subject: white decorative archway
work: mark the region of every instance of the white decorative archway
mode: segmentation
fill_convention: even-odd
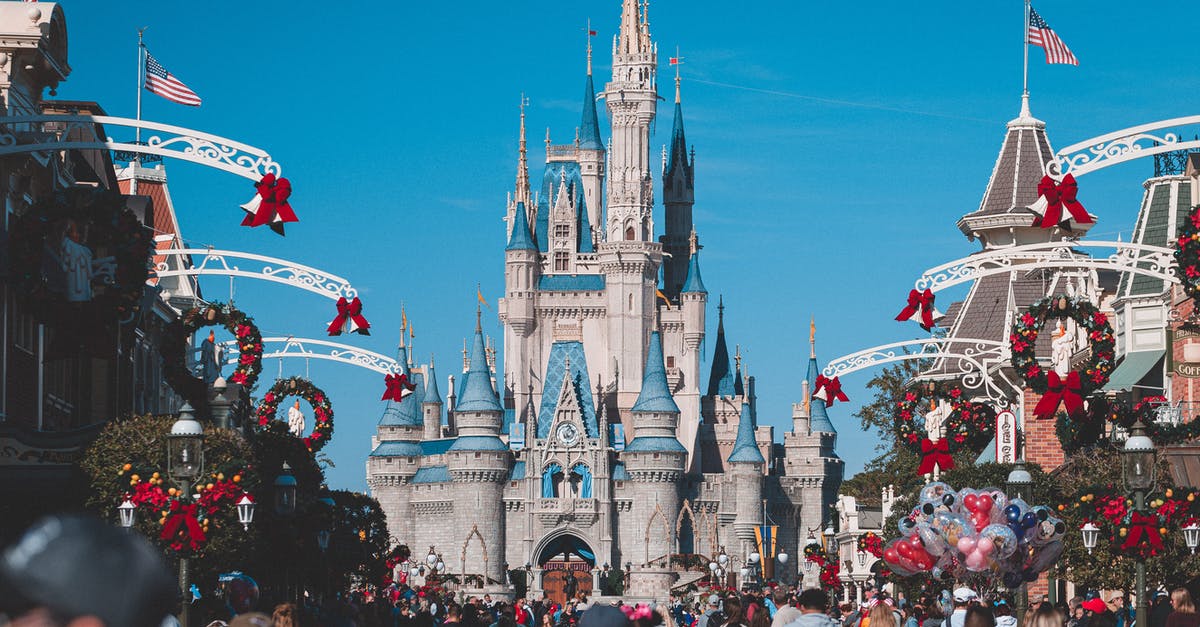
[[[241,277],[269,281],[303,289],[336,301],[340,298],[352,299],[358,295],[347,279],[311,267],[285,260],[256,254],[224,250],[187,248],[158,251],[154,255],[179,258],[173,267],[168,261],[158,262],[154,273],[160,278],[187,276],[222,276]],[[199,257],[198,262],[193,258],[190,267],[185,267],[183,260],[188,257]]]
[[[1113,270],[1120,273],[1137,274],[1175,283],[1180,282],[1172,269],[1174,250],[1168,248],[1132,243],[1108,241],[1067,240],[1030,244],[986,251],[967,256],[926,270],[913,286],[918,290],[928,289],[935,293],[941,290],[988,276],[1016,271],[1042,269],[1078,269],[1085,268]],[[1085,255],[1082,250],[1097,249],[1099,256]]]
[[[1175,118],[1127,128],[1076,143],[1059,150],[1055,159],[1047,163],[1047,173],[1059,175],[1071,174],[1077,178],[1091,172],[1135,159],[1175,151],[1200,149],[1200,139],[1181,140],[1181,136],[1191,133],[1194,137],[1200,135],[1200,115]]]
[[[314,359],[338,362],[367,369],[385,375],[400,372],[400,365],[396,360],[369,350],[325,340],[290,337],[265,337],[263,341],[264,349],[262,359],[286,359],[291,358]],[[220,343],[227,356],[225,362],[228,366],[238,362],[237,344],[235,340]]]
[[[181,127],[122,117],[83,115],[26,115],[0,118],[0,156],[16,154],[70,150],[107,150],[179,159],[225,171],[258,182],[266,173],[281,174],[282,167],[263,150],[222,137]],[[119,141],[99,135],[98,124],[107,131],[115,127],[153,132],[145,142]]]

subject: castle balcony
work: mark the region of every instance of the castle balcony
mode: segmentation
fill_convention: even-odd
[[[533,512],[545,526],[555,526],[569,521],[581,526],[589,526],[597,520],[600,512],[600,505],[597,499],[590,498],[565,497],[567,498],[538,498],[534,503]]]

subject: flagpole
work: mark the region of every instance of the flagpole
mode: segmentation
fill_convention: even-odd
[[[149,27],[143,27],[138,30],[137,76],[136,119],[138,123],[135,127],[135,143],[140,144],[141,130],[140,123],[142,116],[142,96],[144,80],[144,53],[145,49],[143,37],[144,31]],[[139,154],[135,153],[131,161],[132,171],[130,190],[131,194],[137,194],[137,172],[140,161]]]
[[[1028,97],[1029,93],[1028,88],[1029,27],[1030,5],[1030,0],[1025,0],[1024,5],[1023,44],[1023,88],[1022,92],[1023,106],[1023,114],[1027,111]]]

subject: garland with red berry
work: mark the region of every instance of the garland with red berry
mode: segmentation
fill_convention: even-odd
[[[1190,211],[1187,219],[1179,225],[1178,234],[1175,246],[1174,257],[1177,263],[1172,269],[1180,280],[1183,288],[1189,297],[1196,299],[1200,292],[1200,205],[1196,205]]]
[[[965,450],[978,451],[993,439],[995,427],[995,411],[990,405],[968,401],[960,387],[940,382],[925,382],[904,391],[903,396],[896,404],[896,410],[893,417],[894,429],[898,441],[918,455],[922,454],[922,443],[930,437],[924,426],[916,423],[916,416],[922,413],[920,408],[924,400],[936,400],[950,404],[951,410],[943,426],[943,438],[947,440],[950,452]]]
[[[168,325],[160,344],[160,350],[163,360],[163,376],[165,381],[181,396],[199,410],[207,406],[207,386],[203,380],[194,376],[185,364],[185,355],[188,349],[189,339],[200,327],[221,325],[235,336],[240,355],[236,367],[227,380],[249,389],[254,386],[262,369],[263,340],[260,332],[251,317],[237,309],[216,302],[205,306],[190,309]]]
[[[1035,393],[1046,395],[1034,411],[1038,418],[1046,419],[1054,415],[1060,402],[1065,404],[1069,415],[1078,415],[1084,406],[1082,400],[1105,386],[1114,367],[1115,355],[1115,337],[1106,315],[1086,299],[1074,299],[1063,296],[1045,297],[1031,305],[1025,313],[1018,315],[1010,335],[1011,363],[1018,374]],[[1072,319],[1087,335],[1090,351],[1089,358],[1080,371],[1073,371],[1061,379],[1056,372],[1043,370],[1036,354],[1037,340],[1042,328],[1049,319]]]
[[[868,553],[877,558],[883,557],[883,542],[881,537],[873,532],[869,531],[857,539],[857,551]]]
[[[1145,495],[1145,508],[1137,509],[1129,496],[1117,487],[1110,485],[1089,487],[1077,493],[1069,504],[1059,504],[1059,510],[1064,511],[1069,507],[1078,511],[1084,521],[1097,526],[1115,554],[1143,560],[1156,555],[1164,549],[1163,538],[1174,531],[1192,524],[1200,524],[1200,492],[1193,488],[1168,488]]]
[[[811,542],[804,547],[804,557],[806,561],[813,562],[820,568],[819,581],[824,588],[836,590],[841,586],[840,577],[840,565],[836,555],[831,556],[817,543]]]
[[[313,409],[314,421],[313,428],[310,434],[301,439],[310,452],[319,451],[330,439],[333,429],[333,412],[328,396],[310,381],[301,377],[292,377],[287,379],[278,379],[265,395],[256,410],[257,425],[259,430],[270,430],[282,433],[289,433],[287,424],[275,418],[280,404],[286,396],[296,396],[305,400]]]

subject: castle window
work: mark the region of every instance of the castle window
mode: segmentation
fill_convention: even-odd
[[[554,255],[554,270],[557,272],[565,272],[569,270],[569,253],[563,252],[556,252]]]
[[[475,458],[481,458],[481,453],[479,452],[475,452],[474,455]]]
[[[569,225],[563,224],[555,224],[555,238],[565,238],[569,237],[570,233],[570,229]]]
[[[666,367],[669,368],[674,368],[675,366],[675,357],[673,356],[667,356],[666,359]]]
[[[625,229],[625,240],[630,241],[634,240],[636,237],[634,227],[630,226]]]

